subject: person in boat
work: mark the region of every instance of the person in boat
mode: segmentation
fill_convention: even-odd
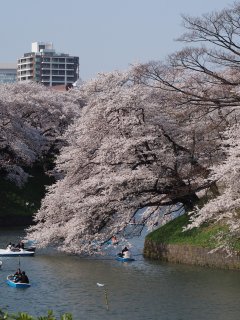
[[[131,254],[129,250],[128,250],[124,251],[124,252],[122,256],[124,258],[129,258],[127,259],[131,258]]]
[[[14,275],[14,282],[19,282],[20,281],[22,276],[22,272],[20,268],[18,268]]]
[[[29,283],[29,281],[28,277],[25,272],[26,271],[22,271],[21,277],[19,282],[22,283]]]
[[[6,249],[10,251],[11,251],[14,246],[10,241],[9,244],[8,244]]]
[[[130,250],[125,246],[122,250],[122,254],[123,254],[128,251]]]
[[[116,236],[114,234],[111,239],[111,241],[113,245],[118,244],[118,241]]]
[[[21,239],[21,241],[19,241],[17,245],[14,247],[20,249],[24,249],[24,243]]]
[[[123,250],[122,251],[122,257],[125,258],[131,258],[131,253],[129,249],[125,246]]]
[[[126,253],[130,251],[129,250],[126,246],[122,249],[121,253],[118,253],[119,258],[120,257],[124,257],[125,258],[128,254]]]

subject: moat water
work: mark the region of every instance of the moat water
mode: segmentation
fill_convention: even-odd
[[[27,312],[34,316],[46,315],[48,310],[53,310],[57,316],[64,313],[69,312],[73,314],[75,320],[121,320],[125,319],[138,320],[234,320],[240,319],[240,271],[232,271],[163,263],[156,261],[145,260],[141,254],[141,248],[143,244],[143,239],[136,239],[137,249],[134,253],[135,262],[125,263],[116,261],[114,255],[96,259],[92,258],[83,258],[61,254],[48,250],[39,250],[34,257],[22,257],[20,261],[18,257],[2,257],[3,266],[0,272],[0,308],[11,313],[21,311]],[[26,271],[32,284],[30,288],[24,289],[18,289],[10,287],[6,284],[6,277],[18,268],[19,262],[22,269]],[[22,234],[22,230],[0,229],[0,248],[4,248],[9,241],[17,241]],[[96,283],[103,283],[106,287],[98,287]],[[106,298],[107,293],[107,299],[109,310],[107,309]]]

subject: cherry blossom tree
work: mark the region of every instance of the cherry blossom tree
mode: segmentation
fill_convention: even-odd
[[[240,233],[239,206],[239,166],[238,162],[239,154],[239,82],[239,66],[240,46],[239,42],[240,28],[239,16],[240,12],[240,2],[235,2],[231,7],[220,12],[205,15],[201,18],[193,18],[184,16],[184,25],[187,31],[180,39],[185,42],[212,44],[211,49],[204,47],[192,50],[190,55],[182,53],[178,57],[178,66],[189,68],[195,72],[205,73],[217,89],[228,88],[222,95],[218,93],[215,101],[216,105],[220,112],[227,110],[226,126],[222,136],[222,141],[221,145],[224,156],[223,161],[213,163],[211,169],[212,173],[209,179],[216,181],[221,191],[217,197],[211,200],[201,208],[196,207],[191,218],[192,222],[189,228],[198,227],[204,222],[211,222],[216,221],[229,227],[219,235],[219,248],[225,249],[229,252],[233,252],[232,243],[232,239],[239,239]]]
[[[186,208],[193,208],[194,203],[198,200],[197,192],[211,186],[205,179],[208,174],[208,167],[211,161],[209,153],[213,159],[219,153],[215,144],[210,143],[213,134],[211,130],[206,130],[212,122],[208,121],[203,122],[199,128],[194,121],[182,122],[183,112],[174,109],[176,96],[155,88],[136,82],[134,77],[136,69],[123,73],[113,73],[102,75],[86,84],[81,90],[81,99],[87,101],[80,118],[75,121],[63,136],[68,145],[62,149],[57,161],[57,172],[62,178],[54,185],[49,188],[48,196],[42,201],[42,206],[35,218],[38,223],[30,229],[33,237],[43,246],[52,243],[58,244],[60,249],[68,252],[89,253],[96,251],[96,243],[102,243],[115,234],[121,234],[133,219],[140,208],[152,207],[143,213],[142,219],[152,227],[159,217],[159,207],[174,206],[176,211],[181,203]]]
[[[23,169],[31,166],[37,161],[44,162],[44,158],[49,157],[54,150],[56,151],[62,144],[60,137],[67,127],[73,120],[74,117],[79,116],[80,112],[80,104],[73,95],[54,91],[35,83],[18,83],[14,84],[0,85],[0,124],[1,128],[0,143],[0,162],[1,176],[11,180],[20,186],[27,180],[29,174]]]
[[[237,182],[233,183],[236,174],[229,169],[233,163],[237,171],[238,144],[239,100],[238,88],[239,84],[239,19],[240,5],[236,3],[231,7],[218,13],[208,14],[199,18],[183,17],[185,27],[187,31],[180,40],[194,45],[171,55],[165,62],[151,62],[134,66],[129,71],[103,74],[83,85],[75,95],[78,101],[85,101],[82,113],[62,136],[66,144],[61,150],[56,162],[56,170],[59,180],[49,188],[48,193],[35,217],[36,225],[29,229],[29,235],[35,238],[41,247],[54,243],[60,250],[76,253],[91,253],[101,250],[101,245],[114,234],[121,235],[128,226],[139,213],[139,209],[146,208],[141,217],[142,221],[151,227],[155,225],[159,218],[159,208],[171,208],[178,211],[181,205],[185,210],[193,210],[198,202],[200,194],[206,190],[214,198],[192,216],[192,227],[199,226],[202,222],[228,218],[227,222],[233,232],[239,230],[238,215]],[[225,204],[225,209],[220,210],[226,196],[230,205]],[[224,171],[224,175],[219,174],[219,170]]]
[[[216,222],[228,227],[223,229],[217,236],[218,244],[216,250],[224,250],[231,254],[235,253],[234,243],[240,236],[240,221],[239,217],[240,199],[240,195],[239,193],[240,187],[239,183],[240,179],[239,155],[240,157],[240,133],[239,122],[227,129],[224,133],[224,141],[222,144],[222,148],[226,156],[225,160],[212,166],[211,171],[211,175],[207,178],[217,182],[218,186],[221,191],[217,196],[209,200],[204,206],[200,207],[196,206],[192,212],[190,212],[191,216],[190,223],[186,228],[186,230],[198,227],[207,222]]]
[[[195,117],[199,115],[195,108],[200,109],[204,113],[212,116],[214,126],[218,127],[219,135],[214,137],[218,139],[217,147],[221,146],[220,157],[208,168],[213,172],[206,180],[216,182],[220,190],[220,194],[215,198],[211,200],[201,208],[196,207],[189,228],[198,227],[204,222],[220,222],[229,227],[219,235],[219,248],[226,248],[230,253],[232,240],[239,238],[240,231],[238,186],[239,128],[239,54],[239,36],[240,26],[239,22],[240,4],[236,1],[230,9],[225,9],[220,12],[207,14],[199,18],[195,18],[184,16],[184,25],[187,31],[180,39],[186,43],[195,43],[194,47],[186,48],[170,56],[167,68],[172,70],[172,77],[166,77],[163,65],[153,62],[138,67],[141,69],[137,71],[138,79],[148,85],[154,85],[169,91],[179,92],[179,96],[184,96],[184,105],[191,104],[191,109]],[[191,75],[193,81],[186,86],[185,75]],[[179,73],[183,74],[182,81],[176,77]],[[219,115],[216,119],[216,110]],[[201,43],[201,47],[195,46]]]

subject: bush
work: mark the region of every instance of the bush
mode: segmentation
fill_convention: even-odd
[[[57,320],[52,311],[48,311],[48,312],[47,316],[34,317],[26,313],[22,312],[20,312],[16,314],[9,314],[8,312],[4,312],[0,310],[0,320]],[[73,318],[71,314],[67,313],[60,316],[59,320],[73,320]]]

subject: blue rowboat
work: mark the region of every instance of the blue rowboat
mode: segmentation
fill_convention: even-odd
[[[31,286],[30,283],[26,283],[14,282],[14,275],[10,275],[8,276],[7,277],[7,284],[12,287],[19,288],[26,288]]]
[[[116,260],[119,261],[124,262],[128,262],[135,261],[135,259],[131,258],[126,258],[118,256],[117,256]]]
[[[117,245],[120,243],[117,241],[113,242],[112,240],[109,240],[105,243],[108,245]]]

